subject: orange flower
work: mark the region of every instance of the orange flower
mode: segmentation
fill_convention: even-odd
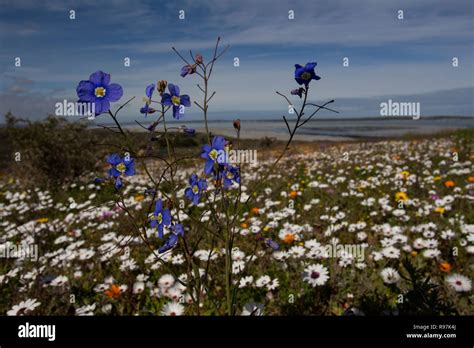
[[[412,251],[411,254],[413,257],[417,256],[418,252],[416,251]]]
[[[112,284],[110,288],[104,292],[107,297],[112,298],[118,298],[121,292],[120,287],[115,284]]]
[[[248,227],[247,223],[244,222],[240,224],[241,228],[248,228]]]
[[[474,176],[470,176],[468,179],[469,182],[474,183]]]
[[[135,201],[139,202],[143,201],[145,197],[143,196],[145,195],[140,195],[142,194],[138,195],[137,195],[134,197]]]
[[[448,188],[454,187],[455,186],[455,182],[451,180],[449,180],[445,182],[444,185]]]
[[[445,208],[443,207],[437,207],[436,209],[435,207],[435,212],[440,213],[438,214],[443,214],[445,212]]]
[[[255,207],[251,209],[251,212],[255,215],[259,215],[259,208]]]
[[[295,239],[295,238],[294,234],[290,233],[287,233],[284,237],[283,241],[288,244],[292,243]]]
[[[391,158],[393,158],[393,160],[400,160],[400,156],[399,155],[395,155]]]
[[[291,191],[290,194],[289,194],[292,199],[295,199],[297,197],[298,193],[295,191]]]
[[[446,273],[451,271],[452,266],[447,262],[442,262],[439,264],[439,268],[442,272],[446,272]]]

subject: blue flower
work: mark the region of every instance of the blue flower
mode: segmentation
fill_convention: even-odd
[[[205,179],[199,179],[197,175],[193,174],[190,178],[189,181],[190,187],[186,188],[185,192],[185,196],[190,200],[196,205],[198,204],[201,197],[202,192],[207,189],[207,183]]]
[[[170,93],[164,93],[162,97],[161,103],[166,106],[173,106],[173,117],[179,120],[180,116],[180,110],[181,106],[189,107],[191,106],[190,97],[187,95],[180,95],[180,91],[179,87],[171,83],[167,86]]]
[[[224,150],[226,142],[222,136],[215,136],[212,141],[211,145],[207,144],[202,147],[203,151],[201,154],[202,158],[206,159],[205,168],[205,174],[207,175],[211,174],[215,163],[221,164],[225,164],[228,157],[222,154],[226,154]]]
[[[279,249],[279,245],[274,241],[270,238],[269,238],[265,240],[265,243],[274,250],[278,250]]]
[[[311,63],[307,63],[303,68],[300,64],[295,64],[295,79],[298,84],[308,86],[311,80],[318,80],[321,78],[320,77],[316,75],[314,69],[317,64],[318,63],[315,62]]]
[[[107,161],[111,166],[108,172],[109,176],[115,178],[115,185],[116,189],[120,189],[122,185],[121,176],[123,175],[128,176],[132,176],[136,174],[135,168],[135,164],[134,159],[128,156],[122,157],[115,153],[107,156]]]
[[[184,228],[182,224],[178,224],[176,225],[171,227],[171,232],[165,243],[162,247],[160,247],[158,251],[160,254],[165,252],[169,250],[175,246],[177,242],[180,235],[184,237]]]
[[[93,103],[94,105],[96,115],[108,112],[110,108],[110,102],[116,102],[122,97],[123,93],[122,87],[118,84],[110,84],[110,79],[111,75],[100,71],[98,71],[90,75],[89,80],[84,80],[80,81],[76,89],[77,94],[79,98],[79,103]]]
[[[159,238],[163,238],[163,227],[165,226],[169,226],[171,223],[171,216],[170,212],[168,208],[163,209],[163,204],[161,199],[159,199],[156,203],[155,210],[153,214],[150,225],[153,228],[157,227],[158,231]]]
[[[140,113],[145,114],[145,118],[149,113],[154,113],[156,110],[150,107],[151,100],[153,93],[155,89],[155,85],[153,84],[151,84],[146,87],[146,94],[147,98],[144,98],[145,103],[144,107],[140,108]]]
[[[240,178],[239,171],[238,167],[226,166],[224,170],[223,176],[224,180],[223,187],[226,188],[231,187],[234,182],[239,183],[240,183]]]

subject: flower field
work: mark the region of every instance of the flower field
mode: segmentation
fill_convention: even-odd
[[[116,157],[109,157],[102,172],[93,172],[56,190],[25,189],[20,180],[6,176],[0,179],[0,227],[0,315],[237,315],[402,315],[406,314],[473,315],[474,193],[473,132],[465,131],[431,138],[337,144],[321,148],[316,145],[292,145],[286,156],[274,167],[274,150],[261,150],[257,163],[240,165],[240,180],[229,180],[225,190],[216,187],[217,181],[208,180],[207,185],[192,175],[208,164],[211,154],[191,160],[157,190],[145,173],[145,169],[155,177],[165,175],[158,159],[137,163],[133,169]],[[121,190],[117,195],[117,181],[93,179],[105,175],[110,165],[116,172],[122,163],[130,176],[119,177]],[[230,253],[219,231],[229,221],[234,221],[236,228],[230,228],[233,248]],[[239,200],[239,209],[220,205]],[[170,219],[177,219],[179,224],[170,225]],[[222,271],[231,268],[230,276]]]

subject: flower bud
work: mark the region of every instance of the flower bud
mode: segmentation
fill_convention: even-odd
[[[203,57],[202,55],[198,53],[197,55],[196,53],[195,60],[196,64],[202,64],[203,62]]]
[[[240,119],[237,119],[233,121],[233,125],[235,129],[239,132],[241,128],[241,124]]]
[[[157,89],[160,95],[162,96],[166,89],[167,85],[167,81],[165,80],[162,80],[158,81],[157,85]]]

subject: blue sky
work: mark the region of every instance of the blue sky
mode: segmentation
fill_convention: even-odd
[[[190,49],[210,57],[216,36],[221,36],[223,44],[230,44],[230,49],[217,64],[211,86],[217,92],[210,110],[213,119],[247,117],[253,114],[279,118],[288,108],[274,92],[278,90],[286,92],[296,87],[293,75],[295,63],[318,62],[317,72],[323,79],[313,83],[313,101],[336,99],[335,108],[341,110],[341,116],[370,116],[378,113],[380,100],[420,101],[422,115],[473,115],[474,67],[473,0],[440,1],[425,0],[411,1],[342,0],[324,1],[231,1],[227,0],[179,1],[65,1],[3,0],[0,9],[0,114],[9,110],[20,116],[37,119],[54,112],[54,104],[61,99],[76,100],[75,90],[77,83],[98,69],[110,73],[113,81],[123,86],[125,99],[137,95],[136,101],[122,113],[125,120],[140,119],[139,109],[146,85],[164,79],[179,85],[191,98],[200,97],[195,76],[181,78],[179,74],[182,63],[171,50],[172,45],[186,53]],[[187,111],[189,119],[195,119],[198,110],[195,106]],[[14,67],[14,57],[21,57],[22,67]],[[397,10],[404,10],[404,20],[397,20]],[[343,57],[349,57],[350,67],[342,67]],[[125,68],[122,60],[130,56],[131,66]],[[240,68],[233,67],[234,56],[240,58]],[[76,20],[69,20],[70,9],[76,10]],[[178,19],[178,10],[185,10],[185,20]],[[452,67],[452,57],[459,58],[459,67]],[[288,20],[288,10],[294,10],[295,20]],[[334,117],[329,113],[320,117]]]

